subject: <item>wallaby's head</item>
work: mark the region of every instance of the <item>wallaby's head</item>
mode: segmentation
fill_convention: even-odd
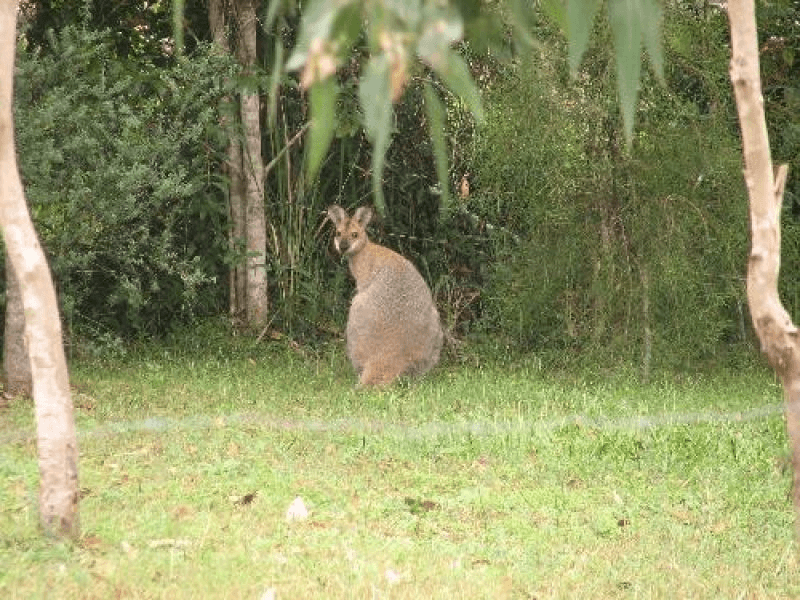
[[[329,207],[327,212],[336,229],[334,240],[334,244],[338,252],[344,255],[353,255],[362,249],[368,242],[366,228],[373,215],[372,209],[368,207],[361,207],[356,210],[353,216],[349,217],[346,211],[337,204]]]

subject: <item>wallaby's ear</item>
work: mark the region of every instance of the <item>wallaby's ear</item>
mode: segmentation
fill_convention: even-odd
[[[327,210],[328,216],[337,228],[342,222],[346,220],[347,216],[346,211],[341,207],[337,205],[331,205]]]
[[[371,207],[367,206],[364,206],[357,209],[354,214],[354,219],[362,228],[366,228],[371,219],[373,215],[373,211]]]

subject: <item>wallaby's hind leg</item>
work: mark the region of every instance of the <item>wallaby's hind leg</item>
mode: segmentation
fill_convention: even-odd
[[[380,360],[375,359],[367,362],[361,372],[358,387],[377,386],[385,386],[393,382],[402,372],[402,366],[397,366],[397,362]]]

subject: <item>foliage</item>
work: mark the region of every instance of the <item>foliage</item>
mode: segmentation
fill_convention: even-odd
[[[644,76],[633,147],[626,152],[612,53],[613,31],[608,19],[597,19],[577,76],[570,80],[570,51],[556,27],[566,22],[506,5],[465,3],[443,21],[455,26],[459,18],[469,41],[452,49],[483,93],[487,127],[479,128],[468,104],[447,89],[450,82],[428,64],[418,64],[408,46],[406,79],[394,104],[380,185],[388,210],[371,228],[373,238],[409,256],[430,283],[448,328],[459,335],[483,332],[493,347],[575,350],[601,349],[604,355],[679,362],[714,354],[748,337],[741,276],[746,247],[741,179],[727,69],[727,25],[715,8],[666,7],[663,85],[648,73]],[[191,321],[192,315],[224,312],[225,268],[243,256],[228,249],[217,149],[223,148],[213,110],[230,66],[201,49],[184,61],[174,62],[155,38],[169,28],[169,15],[154,6],[147,14],[147,43],[113,33],[87,34],[81,28],[45,36],[43,12],[19,58],[17,121],[20,158],[39,227],[54,268],[70,333],[90,334],[111,352],[122,349],[118,338],[160,332]],[[265,180],[272,335],[315,341],[341,335],[353,283],[331,248],[323,210],[334,201],[350,208],[375,201],[374,130],[364,129],[361,85],[370,53],[393,57],[380,43],[379,27],[351,40],[347,22],[325,22],[333,8],[363,3],[321,3],[315,15],[279,14],[293,3],[270,2],[260,42],[263,72],[233,85],[269,85],[264,155],[271,166]],[[793,5],[771,3],[763,30],[777,32],[783,46],[764,34],[765,89],[777,159],[795,159]],[[272,69],[298,42],[295,63],[314,54],[297,27],[312,20],[346,37],[337,49],[334,93],[323,89],[320,104],[299,86],[296,77]],[[793,312],[800,306],[793,216],[794,178],[787,187],[782,292]],[[305,129],[313,105],[330,107],[334,99],[334,130]],[[410,11],[401,20],[414,44],[421,44],[428,24],[412,20]],[[186,4],[192,31],[204,34],[201,6]],[[310,132],[330,140],[330,152],[311,155]],[[472,185],[463,201],[447,195],[464,178]],[[92,26],[110,14],[97,3],[87,17]],[[309,178],[310,164],[317,162],[319,177]]]
[[[672,91],[671,80],[687,63],[669,64],[666,88],[646,78],[631,153],[626,152],[613,100],[609,101],[608,55],[602,28],[577,81],[564,79],[563,54],[555,45],[544,46],[506,78],[498,79],[489,95],[487,125],[480,133],[472,161],[475,183],[469,206],[491,223],[502,223],[518,234],[521,242],[501,238],[485,298],[486,326],[515,346],[532,349],[558,348],[602,350],[602,356],[641,357],[645,372],[652,364],[683,362],[710,357],[728,342],[745,340],[744,289],[741,276],[746,248],[746,214],[738,145],[731,133],[725,107],[703,114],[696,103],[680,99]],[[725,62],[712,65],[721,72]]]
[[[20,3],[20,22],[24,28],[26,41],[46,53],[51,50],[48,39],[51,32],[70,27],[106,32],[105,47],[113,55],[124,59],[136,57],[150,60],[162,67],[168,67],[175,50],[173,40],[173,3],[163,2],[137,2],[113,0],[39,0],[34,3]],[[189,0],[181,3],[183,24],[191,34],[186,41],[191,51],[195,50],[200,39],[207,39],[208,27],[207,2],[200,0]]]
[[[663,69],[660,28],[662,20],[662,8],[657,0],[608,0],[608,19],[611,27],[616,60],[617,87],[626,141],[632,138],[634,119],[639,89],[642,63],[641,51],[643,44],[659,77]],[[563,17],[558,10],[550,10],[566,33],[569,43],[569,60],[571,72],[576,73],[582,57],[588,46],[597,10],[601,3],[597,0],[567,0]]]
[[[16,118],[20,168],[39,233],[50,259],[69,332],[97,337],[110,333],[125,336],[158,334],[195,315],[221,311],[226,247],[226,217],[219,175],[219,151],[225,144],[218,130],[215,106],[223,91],[222,80],[232,67],[203,48],[190,60],[157,68],[145,60],[113,59],[107,33],[93,33],[69,27],[50,37],[50,52],[41,52],[34,48],[19,53],[16,93]]]
[[[620,81],[622,71],[639,76],[638,51],[613,59],[611,47],[622,48],[613,6],[609,18],[594,22],[594,38],[577,72],[585,41],[565,47],[559,34],[534,14],[522,14],[511,6],[472,13],[459,4],[466,32],[479,20],[492,34],[486,48],[478,35],[459,47],[474,80],[483,87],[489,126],[476,132],[464,106],[435,72],[417,68],[397,103],[381,188],[387,199],[386,219],[372,235],[410,256],[432,283],[446,321],[463,333],[482,330],[519,349],[601,349],[604,356],[639,357],[646,373],[653,363],[680,363],[714,356],[749,339],[742,273],[747,241],[739,152],[728,77],[727,23],[718,8],[677,5],[667,7],[663,58],[655,43],[659,18],[643,18],[646,28],[639,30],[657,75],[663,67],[663,81],[645,73],[633,145],[627,152],[624,132],[632,120],[631,82]],[[338,85],[323,92],[337,97],[337,118],[328,127],[342,127],[342,105],[358,105],[364,56],[376,52],[385,57],[387,49],[368,40],[351,55],[344,51],[353,44],[352,24],[335,11],[360,10],[355,2],[315,7],[305,18],[291,66],[302,66],[305,78],[322,78],[338,64]],[[443,120],[431,106],[432,90],[443,111],[452,167],[445,178],[441,158],[442,140],[424,135],[426,126]],[[542,4],[555,23],[573,30],[582,2],[570,2],[564,15],[550,3]],[[473,188],[467,202],[449,202],[446,192],[465,173]],[[396,26],[407,33],[404,60],[413,56],[418,33],[403,28],[413,22],[414,4]],[[339,138],[340,148],[353,143],[362,160],[361,137]],[[498,26],[504,20],[516,34],[507,46]],[[374,148],[372,158],[356,167],[376,177]],[[323,164],[321,181],[353,181],[352,177],[330,177]],[[314,39],[334,40],[330,47],[311,48]],[[517,64],[499,63],[495,57],[512,54]],[[781,54],[784,66],[792,64],[790,48]],[[349,198],[363,197],[368,191],[359,185]],[[779,2],[785,25],[790,6]],[[783,285],[798,298],[789,275]],[[566,54],[576,79],[569,82]],[[628,89],[618,103],[614,89]],[[644,15],[659,6],[646,4]],[[783,69],[784,81],[794,81]]]
[[[502,40],[504,29],[513,30],[522,45],[533,45],[530,29],[532,6],[519,0],[510,0],[494,6],[476,1],[447,3],[431,2],[388,4],[350,0],[345,2],[312,2],[304,9],[297,43],[286,65],[287,70],[301,70],[301,86],[311,89],[311,127],[308,175],[314,177],[336,126],[333,111],[338,88],[335,77],[337,70],[350,56],[351,49],[362,36],[361,23],[366,23],[367,59],[358,85],[362,122],[373,149],[371,168],[375,203],[381,214],[384,210],[382,175],[392,129],[392,106],[419,68],[418,61],[437,75],[447,88],[462,99],[479,122],[484,119],[481,97],[462,55],[451,48],[467,34],[489,48]],[[659,75],[663,64],[660,41],[661,6],[654,0],[613,0],[608,3],[609,21],[616,51],[617,81],[626,138],[630,141],[641,70],[641,45],[645,46]],[[571,0],[565,4],[550,1],[543,4],[544,8],[567,33],[570,40],[570,62],[574,71],[585,50],[596,11],[600,3],[595,0]],[[429,133],[433,141],[444,209],[450,209],[449,192],[445,178],[447,158],[440,127],[432,127]],[[444,111],[438,97],[429,88],[423,104],[430,124],[440,123]]]
[[[372,144],[371,165],[374,201],[380,213],[384,213],[383,178],[385,155],[390,144],[393,125],[393,103],[398,100],[417,69],[416,60],[420,60],[465,101],[478,119],[482,118],[483,111],[480,96],[462,56],[450,47],[462,38],[465,26],[462,13],[451,5],[432,2],[400,5],[382,5],[357,0],[344,3],[312,2],[303,13],[297,44],[286,65],[287,70],[301,70],[301,83],[304,88],[315,88],[311,96],[311,111],[310,160],[306,166],[310,179],[316,175],[325,150],[331,141],[336,123],[332,109],[340,89],[334,75],[361,36],[361,22],[366,23],[366,44],[369,55],[358,82],[358,93],[361,119],[367,136]],[[435,122],[442,109],[435,95],[428,93],[424,106],[429,118]],[[432,133],[442,151],[443,146],[437,132]]]

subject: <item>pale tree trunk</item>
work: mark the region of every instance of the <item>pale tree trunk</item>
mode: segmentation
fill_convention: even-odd
[[[248,327],[258,327],[267,322],[268,301],[266,267],[266,220],[264,198],[264,171],[261,149],[260,98],[257,90],[244,92],[241,98],[241,116],[245,139],[242,163],[246,185],[246,206],[245,210],[247,250],[246,317]],[[256,62],[257,42],[257,0],[239,0],[236,7],[239,37],[237,48],[237,54],[245,69],[245,74],[250,74]]]
[[[40,521],[45,531],[52,535],[77,537],[79,529],[78,510],[78,452],[67,368],[63,346],[55,291],[43,250],[38,241],[26,204],[15,156],[12,104],[17,4],[12,0],[0,0],[0,220],[8,254],[21,289],[25,316],[25,332],[31,363],[36,420],[40,476]]]
[[[229,214],[231,221],[230,239],[234,249],[238,253],[247,246],[246,210],[247,200],[247,184],[243,167],[243,153],[242,142],[238,139],[234,139],[229,145],[227,166],[230,180],[229,201]],[[230,309],[231,315],[238,324],[246,323],[248,313],[247,309],[248,267],[247,262],[235,264],[231,271],[230,290]]]
[[[232,253],[236,253],[246,245],[245,206],[246,183],[242,166],[242,152],[241,143],[236,134],[236,126],[237,100],[231,96],[225,96],[221,102],[221,126],[227,131],[229,138],[227,153],[224,169],[229,178],[228,201],[228,208],[230,224],[229,241]],[[235,323],[242,323],[246,318],[246,266],[242,264],[233,264],[230,269],[229,278],[229,312]],[[221,52],[229,55],[231,51],[226,15],[226,0],[209,0],[209,21],[212,38]]]
[[[223,122],[223,126],[228,127],[231,135],[225,167],[230,180],[229,198],[230,242],[232,249],[245,249],[247,256],[245,263],[231,267],[229,280],[230,312],[235,321],[254,327],[262,325],[266,319],[268,308],[268,293],[266,273],[266,227],[264,197],[264,171],[261,150],[260,99],[256,91],[241,94],[238,115],[244,133],[243,140],[236,136],[235,122]],[[251,72],[256,60],[257,18],[257,3],[250,0],[234,0],[230,3],[220,0],[209,0],[209,21],[213,39],[224,52],[230,53],[231,46],[226,25],[226,12],[233,12],[236,32],[235,54],[247,74]],[[235,99],[227,98],[223,102],[235,103]],[[233,110],[227,110],[228,115],[235,114]]]
[[[773,172],[761,88],[754,0],[730,0],[728,7],[731,32],[732,54],[730,70],[741,128],[745,168],[744,173],[749,197],[751,248],[748,261],[747,278],[747,295],[751,316],[761,347],[783,384],[787,430],[792,455],[793,471],[793,497],[796,537],[800,542],[800,342],[797,329],[781,303],[778,293],[778,280],[780,261],[780,218],[787,167],[783,165]]]
[[[5,396],[10,397],[22,395],[32,397],[32,376],[24,329],[25,325],[24,312],[21,290],[10,259],[6,251],[6,313],[4,335],[4,345],[3,364],[5,379]]]

